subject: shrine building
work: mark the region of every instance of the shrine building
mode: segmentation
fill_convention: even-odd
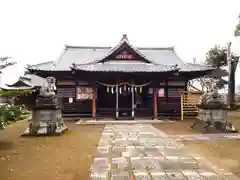
[[[161,119],[167,117],[175,118],[180,117],[181,111],[181,92],[188,91],[187,86],[189,80],[212,73],[213,68],[204,65],[187,63],[180,59],[176,53],[173,47],[152,48],[148,47],[136,47],[130,43],[130,42],[125,34],[116,46],[110,47],[74,46],[66,46],[60,57],[55,61],[48,62],[35,65],[29,65],[27,68],[28,74],[44,78],[52,75],[56,78],[57,96],[61,99],[63,116],[89,117],[93,119],[111,118],[116,119]],[[32,88],[34,86],[27,84]]]

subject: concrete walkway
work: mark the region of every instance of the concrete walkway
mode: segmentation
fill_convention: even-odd
[[[184,149],[184,145],[172,138],[168,138],[168,135],[156,129],[151,125],[147,124],[119,125],[106,125],[102,133],[97,152],[90,170],[90,175],[92,180],[126,180],[130,179],[143,180],[156,180],[165,179],[180,180],[187,179],[191,180],[196,179],[212,179],[216,180],[225,179],[239,179],[232,174],[227,172],[221,172],[217,171],[203,158],[189,155]]]

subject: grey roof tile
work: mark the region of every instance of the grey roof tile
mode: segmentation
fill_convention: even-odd
[[[10,88],[16,88],[14,89],[21,88],[19,89],[27,87],[31,88],[44,86],[43,85],[46,83],[46,79],[33,74],[28,74],[24,76],[21,76],[18,81],[10,85],[8,84],[5,85],[8,86]],[[22,85],[20,86],[16,84],[21,84],[22,81]]]
[[[135,47],[130,44],[126,38],[123,38],[118,44],[118,45],[112,48],[110,47],[104,47],[82,46],[66,46],[64,51],[57,61],[53,62],[48,62],[44,65],[39,65],[41,64],[31,66],[32,69],[36,69],[54,71],[70,71],[73,64],[87,64],[100,61],[106,57],[114,51],[117,47],[121,46],[122,43],[126,42],[137,52],[147,60],[153,63],[158,64],[171,65],[169,66],[178,65],[179,70],[184,72],[197,71],[203,71],[210,70],[208,66],[202,65],[192,64],[182,61],[176,53],[173,47],[159,48],[151,48]]]
[[[132,49],[137,54],[142,58],[146,60],[148,61],[146,62],[151,62],[148,58],[147,56],[146,56],[140,51],[129,42],[126,34],[124,34],[119,43],[115,46],[108,50],[99,60],[95,61],[92,62],[100,62],[107,58],[108,57],[120,48],[125,45],[126,45]]]
[[[76,65],[76,69],[84,71],[97,72],[165,72],[179,70],[175,67],[177,66],[171,66],[158,64],[134,62],[115,62],[115,64],[113,59],[112,63],[96,63],[88,64]]]
[[[185,64],[182,68],[181,66],[180,72],[184,72],[199,71],[204,71],[212,70],[216,69],[210,66],[197,64],[189,63],[185,63]]]
[[[25,79],[29,79],[29,84],[30,82],[31,86],[35,87],[39,87],[42,86],[47,82],[46,79],[41,77],[34,74],[28,74],[22,77],[19,78],[23,80]]]
[[[50,70],[51,70],[54,64],[54,61],[47,61],[49,62],[45,62],[37,64],[31,65],[27,65],[27,69],[43,70],[49,71]]]
[[[6,87],[1,87],[1,89],[6,90],[30,90],[34,88],[32,87],[25,86],[17,87],[12,87],[4,86]]]

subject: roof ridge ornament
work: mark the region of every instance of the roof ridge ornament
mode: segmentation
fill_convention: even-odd
[[[122,39],[121,37],[121,41],[128,41],[128,39],[127,34],[123,34]]]

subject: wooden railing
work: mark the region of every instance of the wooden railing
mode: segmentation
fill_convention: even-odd
[[[182,120],[187,117],[192,117],[193,119],[194,115],[196,118],[198,111],[197,104],[201,103],[200,102],[201,96],[203,93],[202,91],[185,91],[181,92],[181,120]]]

